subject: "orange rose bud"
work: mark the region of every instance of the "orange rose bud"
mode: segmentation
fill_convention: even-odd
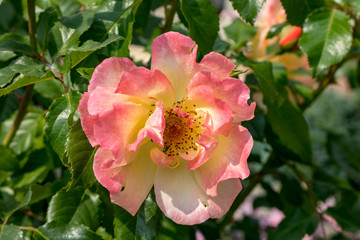
[[[279,44],[282,48],[283,47],[290,44],[295,42],[300,36],[302,32],[302,28],[297,26],[293,26],[280,40]]]

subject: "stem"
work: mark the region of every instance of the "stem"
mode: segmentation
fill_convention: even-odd
[[[34,83],[30,85],[26,86],[26,88],[24,96],[19,107],[19,110],[15,120],[13,124],[3,140],[2,144],[7,147],[9,146],[25,115],[27,107],[31,99],[32,93],[34,87]],[[28,23],[30,42],[31,47],[37,52],[37,42],[35,33],[36,33],[35,11],[35,0],[27,0],[28,10]]]
[[[48,239],[48,237],[47,237],[37,229],[33,227],[19,226],[18,227],[19,229],[24,230],[35,232],[40,235],[43,239]]]
[[[163,29],[163,32],[167,32],[170,31],[173,23],[173,18],[174,20],[175,13],[177,9],[177,2],[178,4],[177,0],[173,0],[169,14],[165,14],[167,15],[166,18],[165,25]],[[165,9],[166,11],[166,8]]]

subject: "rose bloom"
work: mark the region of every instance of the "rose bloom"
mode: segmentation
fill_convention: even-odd
[[[96,178],[110,193],[111,201],[127,210],[134,216],[154,185],[157,204],[167,217],[180,224],[198,224],[210,218],[218,218],[225,214],[242,188],[239,178],[244,179],[249,175],[247,160],[253,144],[253,140],[249,132],[239,123],[253,118],[255,103],[248,105],[249,89],[241,80],[228,77],[235,65],[225,57],[215,52],[208,53],[200,63],[196,62],[197,44],[190,38],[172,31],[159,36],[153,41],[151,70],[141,67],[136,67],[132,61],[127,58],[108,58],[96,67],[89,84],[88,91],[84,93],[79,105],[81,124],[92,146],[99,146],[94,158],[93,168]]]

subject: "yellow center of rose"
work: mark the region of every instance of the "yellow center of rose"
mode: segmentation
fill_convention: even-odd
[[[189,154],[190,151],[198,151],[198,145],[197,143],[204,128],[202,125],[204,122],[204,116],[196,111],[196,105],[189,106],[186,102],[185,103],[186,99],[175,103],[173,108],[170,108],[165,111],[165,129],[163,134],[164,142],[164,147],[163,152],[168,156],[177,156],[181,153]],[[175,110],[177,109],[181,110],[182,114],[179,113]]]

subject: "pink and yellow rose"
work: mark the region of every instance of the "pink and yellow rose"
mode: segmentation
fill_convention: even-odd
[[[242,81],[228,77],[235,65],[225,57],[215,52],[208,53],[200,63],[196,62],[197,44],[190,38],[173,31],[159,36],[153,41],[151,70],[141,67],[136,67],[132,61],[127,58],[108,58],[96,67],[89,84],[88,92],[84,93],[79,105],[79,110],[82,126],[92,146],[99,146],[94,158],[94,173],[99,182],[109,190],[112,202],[121,206],[134,216],[154,185],[157,204],[167,217],[180,224],[198,224],[208,219],[221,217],[228,211],[235,198],[242,189],[240,181],[249,175],[247,160],[253,144],[253,140],[249,132],[239,123],[252,119],[254,115],[255,103],[248,104],[249,89]]]

